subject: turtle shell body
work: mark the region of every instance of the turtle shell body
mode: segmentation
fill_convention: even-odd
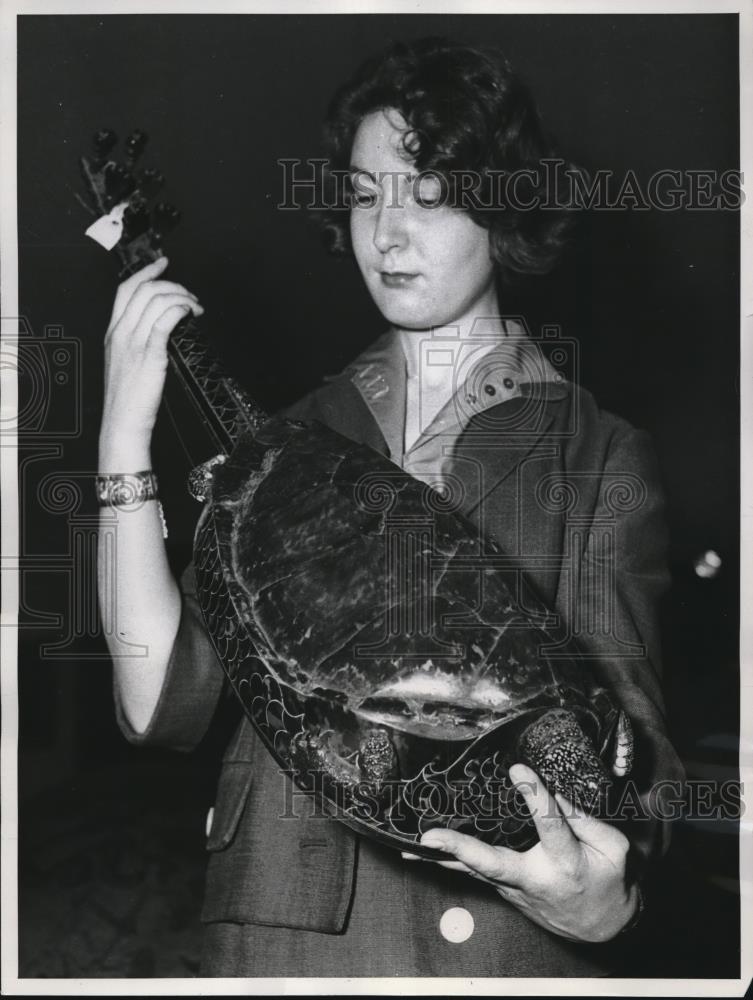
[[[448,825],[498,844],[522,848],[536,840],[529,815],[508,781],[507,768],[521,758],[546,774],[537,746],[585,772],[569,779],[601,787],[606,772],[598,757],[607,753],[619,713],[613,700],[574,656],[565,655],[543,606],[526,590],[525,606],[521,600],[522,572],[456,511],[463,498],[457,493],[441,494],[401,470],[379,454],[324,427],[273,419],[255,436],[242,436],[228,460],[214,470],[210,496],[198,525],[194,549],[199,597],[208,630],[233,688],[272,754],[300,787],[315,793],[326,809],[359,831],[394,846],[430,854],[416,843],[426,828]],[[580,730],[592,748],[587,761],[571,754],[558,712],[572,731]],[[556,785],[559,763],[551,771]]]

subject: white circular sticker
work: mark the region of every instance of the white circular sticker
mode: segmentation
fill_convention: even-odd
[[[474,921],[470,912],[464,908],[454,907],[447,910],[442,916],[439,923],[440,932],[445,939],[452,943],[462,943],[470,938],[474,930]]]

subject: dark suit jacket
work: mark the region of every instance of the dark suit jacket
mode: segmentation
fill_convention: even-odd
[[[211,853],[202,919],[209,925],[203,963],[204,975],[351,975],[552,976],[603,975],[610,971],[608,947],[574,945],[535,926],[483,883],[424,862],[410,863],[317,813],[310,799],[295,793],[245,720],[240,723],[224,757],[207,849]],[[653,781],[681,781],[683,770],[665,732],[656,603],[668,584],[663,500],[649,437],[614,415],[601,411],[589,393],[567,382],[524,385],[524,394],[474,418],[455,445],[454,470],[467,486],[463,512],[509,554],[519,556],[542,600],[559,615],[631,716],[637,737],[637,778],[645,804]],[[134,734],[115,699],[120,726],[131,742],[191,750],[206,733],[225,683],[202,623],[190,566],[183,578],[183,611],[161,698],[146,733]],[[290,409],[291,416],[319,420],[352,439],[388,453],[378,425],[346,371]],[[661,855],[667,844],[668,824],[643,821],[629,831],[638,858]],[[463,944],[448,943],[439,931],[439,919],[450,907],[464,907],[474,918],[474,934]]]

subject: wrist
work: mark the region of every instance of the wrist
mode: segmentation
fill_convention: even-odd
[[[610,907],[608,912],[592,915],[587,920],[586,926],[575,932],[574,939],[585,943],[602,944],[618,939],[624,934],[633,930],[640,921],[644,908],[644,898],[638,882],[632,884],[623,898],[625,903],[618,907]]]
[[[639,883],[635,882],[631,887],[630,898],[632,901],[631,915],[627,921],[620,929],[618,934],[623,934],[633,930],[640,921],[645,908],[645,901],[643,892]]]
[[[132,473],[151,468],[151,435],[137,434],[132,433],[128,434],[111,433],[104,428],[100,434],[98,467],[100,474]]]
[[[157,477],[151,469],[146,469],[131,473],[100,473],[96,476],[95,485],[97,499],[99,507],[114,510],[139,510],[150,501],[155,501],[161,524],[163,538],[167,539],[168,531],[163,509],[159,496]]]

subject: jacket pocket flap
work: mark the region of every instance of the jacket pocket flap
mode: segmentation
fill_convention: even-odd
[[[226,848],[234,838],[244,808],[246,804],[253,779],[253,764],[249,761],[224,762],[218,785],[212,824],[207,838],[206,849],[210,851],[220,851]]]

